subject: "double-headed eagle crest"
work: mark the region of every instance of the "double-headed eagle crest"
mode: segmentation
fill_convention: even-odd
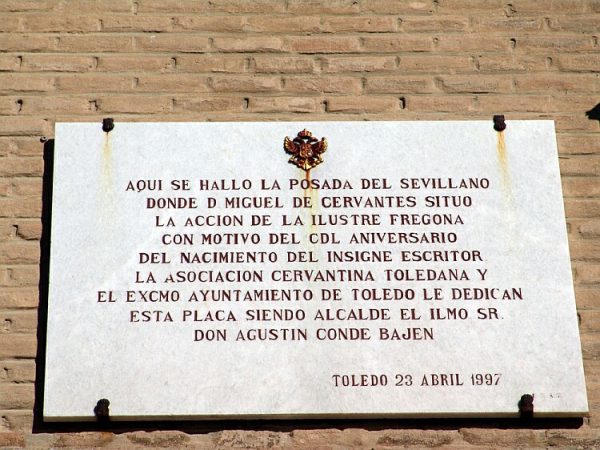
[[[323,137],[320,141],[312,135],[310,131],[304,129],[297,134],[293,140],[286,136],[284,140],[284,148],[287,153],[292,155],[288,161],[307,172],[314,167],[323,162],[322,155],[327,149],[327,139]]]

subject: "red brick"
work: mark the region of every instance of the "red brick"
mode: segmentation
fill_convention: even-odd
[[[576,240],[577,241],[570,241],[570,253],[572,260],[591,261],[598,261],[600,258],[600,242],[593,240],[580,241]]]
[[[600,333],[581,333],[581,343],[583,356],[584,360],[587,359],[600,359]]]
[[[562,182],[564,197],[583,197],[600,196],[600,178],[594,177],[563,177]]]
[[[5,269],[6,275],[4,282],[5,285],[12,288],[23,287],[37,286],[39,279],[39,265],[17,265]]]
[[[124,75],[101,74],[91,73],[86,74],[61,74],[56,77],[56,81],[57,89],[62,92],[80,92],[84,85],[87,92],[125,92],[130,91],[133,87],[134,80],[132,76]]]
[[[154,95],[150,96],[146,95],[143,96],[139,95],[118,96],[112,95],[97,98],[96,103],[98,112],[111,113],[167,113],[171,111],[172,107],[172,97],[159,97]]]
[[[0,30],[5,33],[11,33],[23,31],[22,22],[22,18],[16,18],[10,15],[4,15],[0,17]]]
[[[338,77],[328,77],[324,76],[316,77],[296,76],[298,77],[284,77],[284,92],[291,92],[314,93],[343,93],[348,94],[352,93],[356,94],[361,92],[362,88],[362,81],[358,78],[336,76]]]
[[[15,71],[20,69],[21,65],[21,57],[16,56],[12,55],[0,55],[0,72],[5,71]]]
[[[55,8],[56,8],[59,3],[59,0],[5,0],[0,3],[0,12],[25,12],[46,11],[50,11]]]
[[[0,358],[32,358],[36,356],[37,340],[35,334],[12,334],[0,333]],[[2,386],[6,385],[0,385],[0,409],[19,409],[18,405],[13,403],[15,400],[8,399],[3,402],[4,398],[9,392],[7,391],[1,392]],[[33,392],[28,388],[26,392],[31,395],[27,398],[22,398],[23,408],[29,408],[33,400]]]
[[[41,198],[37,195],[32,197],[20,197],[0,198],[0,217],[23,217],[30,218],[39,217],[41,213]]]
[[[252,59],[252,65],[255,72],[260,73],[312,73],[315,69],[315,64],[313,59],[309,57],[293,57],[255,56]]]
[[[150,56],[144,55],[112,55],[102,55],[98,57],[96,70],[103,72],[168,72],[174,70],[174,62],[171,56],[154,55]],[[184,56],[178,56],[178,58],[184,58]]]
[[[0,219],[0,241],[5,241],[16,237],[17,224],[17,220],[13,219]]]
[[[180,13],[204,13],[208,11],[208,1],[202,0],[138,0],[138,13],[165,13],[169,14]]]
[[[0,123],[0,136],[5,135],[32,135],[43,136],[48,134],[50,130],[46,120],[35,117],[3,117]]]
[[[290,51],[302,53],[350,53],[360,51],[360,42],[357,37],[349,36],[340,37],[318,36],[304,36],[300,37],[287,37],[285,45]]]
[[[285,12],[285,3],[280,1],[266,0],[254,0],[250,2],[243,0],[212,0],[208,2],[208,7],[210,12],[229,13],[259,13],[272,14]]]
[[[79,16],[69,15],[55,15],[39,14],[29,15],[30,14],[21,16],[20,21],[22,31],[39,33],[40,32],[57,32],[61,33],[72,32],[91,32],[100,31],[100,22],[97,18],[80,15]]]
[[[162,94],[170,92],[208,92],[208,77],[203,75],[189,74],[149,74],[140,76],[135,90],[142,92],[156,92]]]
[[[33,384],[0,384],[0,409],[24,409],[33,407]]]
[[[496,75],[487,75],[476,74],[478,75],[456,76],[444,76],[438,77],[438,81],[442,90],[447,93],[508,93],[512,91],[512,81],[508,78],[499,77]]]
[[[33,411],[14,410],[10,411],[3,410],[5,411],[0,411],[0,430],[16,430],[20,431],[31,432],[33,419]]]
[[[173,52],[184,53],[203,52],[209,50],[209,38],[205,36],[182,34],[157,34],[148,36],[134,36],[134,46],[137,51],[152,52]]]
[[[174,448],[182,448],[191,438],[184,433],[176,431],[156,431],[154,432],[138,432],[125,434],[125,436],[129,442],[129,446],[133,445],[147,447]]]
[[[565,208],[566,216],[570,218],[585,218],[596,217],[600,216],[600,199],[578,199],[566,198],[565,201]]]
[[[557,59],[557,65],[561,70],[579,72],[600,72],[600,55],[596,54],[572,54],[570,55],[560,55]]]
[[[321,31],[333,33],[340,32],[364,32],[368,33],[385,32],[395,32],[398,28],[398,21],[393,17],[379,17],[375,16],[365,17],[345,17],[325,17],[321,18]]]
[[[90,108],[90,97],[83,97],[79,96],[75,97],[53,96],[42,96],[36,97],[29,96],[25,97],[20,97],[21,103],[20,112],[22,115],[57,114],[87,114],[92,112]]]
[[[581,155],[590,154],[596,154],[600,153],[600,133],[595,134],[571,134],[567,135],[563,134],[558,134],[557,136],[559,153],[564,154],[583,154]]]
[[[575,176],[596,176],[600,175],[600,158],[595,158],[572,156],[564,156],[559,158],[560,168],[560,173],[564,176],[574,175]]]
[[[281,88],[281,82],[279,78],[265,76],[261,77],[255,76],[234,76],[220,77],[216,76],[211,78],[210,84],[214,91],[219,92],[233,92],[237,93],[242,92],[270,92],[279,91]]]
[[[460,55],[454,56],[432,55],[409,55],[400,57],[399,70],[405,73],[441,73],[445,74],[452,73],[456,73],[475,72],[475,67],[474,63],[470,57]]]
[[[0,311],[0,333],[35,333],[37,329],[37,311],[33,310],[27,311],[19,310],[21,311]],[[0,372],[2,369],[0,365]]]
[[[568,16],[549,18],[548,24],[550,29],[558,31],[570,31],[578,33],[585,32],[597,33],[600,29],[600,15],[584,15],[580,16]]]
[[[180,16],[173,19],[173,28],[176,30],[185,30],[183,31],[195,30],[205,32],[209,31],[218,32],[236,32],[243,31],[245,28],[246,21],[243,17],[229,16]]]
[[[362,50],[368,52],[383,52],[387,53],[406,52],[414,52],[429,51],[433,50],[433,39],[428,36],[413,36],[398,35],[394,36],[368,36],[362,38]]]
[[[593,238],[600,237],[600,224],[594,221],[586,220],[584,221],[578,221],[577,231],[582,237],[587,238]]]
[[[435,50],[442,52],[474,52],[478,53],[485,52],[507,52],[510,48],[510,38],[502,36],[493,36],[486,33],[471,33],[467,34],[455,34],[439,35],[435,36],[434,40]],[[495,56],[493,57],[504,58],[510,57],[509,55]]]
[[[1,73],[0,76],[0,93],[15,93],[38,92],[49,92],[55,90],[55,78],[49,75],[5,73]]]
[[[198,97],[187,97],[175,98],[174,109],[177,113],[181,111],[188,112],[201,112],[224,111],[243,111],[243,100],[238,97],[218,97],[212,96],[199,98]]]
[[[583,114],[572,113],[568,115],[560,115],[560,111],[555,114],[552,114],[551,118],[553,118],[555,122],[556,131],[560,133],[563,132],[573,132],[577,131],[590,132],[596,132],[598,129],[598,125],[592,120],[590,120]]]
[[[514,78],[516,92],[547,92],[551,91],[556,92],[560,91],[569,92],[598,92],[600,89],[600,74],[588,74],[556,73],[548,73],[544,74],[538,74],[516,75]]]
[[[173,30],[173,24],[171,18],[158,16],[139,16],[101,16],[100,20],[102,31],[119,32],[133,32],[137,31],[146,32],[163,32]]]
[[[56,36],[48,34],[24,34],[0,33],[0,49],[6,52],[33,52],[52,51],[56,50],[58,39]]]
[[[36,263],[39,259],[40,252],[39,245],[35,242],[18,242],[8,241],[0,244],[0,264],[31,263]]]
[[[90,14],[99,13],[104,13],[109,10],[112,13],[127,13],[132,12],[132,4],[131,0],[102,0],[102,2],[92,2],[76,0],[62,0],[59,4],[58,10],[62,12]]]
[[[55,447],[62,448],[98,448],[103,447],[111,443],[115,438],[115,434],[108,432],[80,432],[78,433],[68,434],[66,433],[60,434],[54,444]]]
[[[594,50],[594,41],[591,36],[576,36],[538,35],[533,34],[531,35],[519,35],[516,39],[516,48],[520,51],[539,51],[566,52],[588,50]]]
[[[217,37],[213,39],[212,45],[214,50],[225,52],[277,52],[282,51],[283,41],[280,37]]]
[[[399,99],[394,97],[360,97],[329,97],[327,101],[327,112],[358,113],[394,112],[399,110]]]
[[[469,21],[468,17],[453,17],[443,16],[441,17],[410,17],[402,18],[401,23],[401,30],[405,32],[433,32],[437,33],[450,32],[464,32],[468,30],[469,26]]]
[[[0,429],[0,447],[4,448],[8,448],[25,447],[25,438],[22,433],[14,432],[5,432]]]
[[[432,93],[437,90],[434,85],[432,77],[426,76],[388,76],[384,77],[371,77],[367,78],[365,88],[366,92],[371,93],[395,93],[399,94],[408,93]]]
[[[377,448],[388,448],[392,449],[397,448],[433,448],[449,446],[458,441],[460,442],[460,436],[457,430],[386,430],[381,433],[376,442]]]
[[[178,55],[176,58],[176,69],[178,72],[211,73],[239,73],[245,71],[246,63],[246,58],[240,55],[226,56],[214,54],[203,54],[201,55]]]
[[[537,17],[492,17],[487,16],[474,19],[474,26],[475,30],[484,31],[490,30],[499,31],[537,31],[542,29],[543,18]]]
[[[596,284],[600,282],[600,264],[586,263],[578,263],[573,265],[574,279],[576,283],[581,284]]]
[[[86,72],[94,69],[95,65],[95,61],[93,57],[89,56],[71,55],[57,55],[35,54],[27,54],[22,57],[22,62],[20,68],[22,71],[41,72],[45,71],[60,72]]]
[[[551,0],[548,6],[549,10],[556,14],[576,14],[590,12],[597,12],[600,7],[598,5],[596,0]],[[540,3],[536,0],[516,0],[512,2],[518,14],[533,13],[539,13],[540,9]]]
[[[293,97],[253,97],[255,98],[250,98],[248,107],[251,112],[260,113],[282,112],[307,113],[319,111],[321,103],[319,99],[307,97],[303,98]]]
[[[450,112],[455,113],[458,111],[464,112],[473,110],[473,98],[466,96],[409,96],[406,101],[406,108],[410,111],[435,112]]]
[[[588,285],[584,287],[578,285],[575,292],[576,302],[578,310],[593,309],[600,309],[600,291],[597,287],[593,288]]]
[[[321,19],[314,16],[274,16],[262,15],[260,16],[251,16],[246,19],[246,24],[244,28],[246,31],[259,32],[282,33],[305,32],[322,32]]]
[[[600,430],[587,428],[589,429],[567,430],[548,430],[547,441],[549,446],[560,448],[582,448],[591,449],[600,447]]]
[[[22,100],[18,97],[0,97],[0,115],[15,115],[20,113],[22,108]]]
[[[359,12],[360,7],[359,2],[352,0],[329,0],[324,2],[319,0],[289,0],[288,5],[287,12],[294,14],[306,14],[307,12],[318,15],[323,14],[350,14]]]
[[[40,141],[39,136],[37,137],[0,137],[0,149],[6,149],[8,154],[19,156],[42,156],[43,145]]]
[[[433,4],[431,1],[421,0],[407,2],[403,2],[384,0],[362,0],[360,3],[361,12],[365,13],[388,14],[429,14],[433,13]]]
[[[23,196],[40,195],[42,191],[42,181],[41,177],[28,177],[26,178],[21,177],[17,178],[12,178],[11,183],[11,195],[18,196]],[[11,180],[8,177],[7,180]]]
[[[0,291],[0,308],[36,308],[38,305],[38,293],[37,288],[2,288]]]
[[[479,12],[492,13],[498,13],[504,15],[504,10],[505,2],[501,0],[438,0],[438,12],[442,14],[445,13],[456,14],[456,11],[467,10],[471,13]]]
[[[133,38],[127,35],[107,34],[78,34],[66,35],[62,34],[56,37],[56,49],[61,52],[71,52],[75,53],[90,52],[124,52],[133,51]]]
[[[547,70],[546,61],[546,57],[542,56],[536,56],[525,54],[517,54],[495,55],[491,54],[489,55],[481,55],[476,58],[476,63],[479,71],[483,73],[504,72],[519,72],[540,71]]]
[[[544,446],[545,442],[545,430],[522,430],[512,429],[508,430],[490,429],[462,428],[460,433],[465,441],[473,445],[489,445],[499,447],[523,447],[521,446],[531,447]]]
[[[524,112],[544,112],[553,110],[551,98],[549,96],[535,95],[526,96],[518,95],[488,95],[482,94],[477,97],[476,108],[479,111],[493,112],[501,111]]]
[[[371,437],[365,434],[359,429],[348,428],[341,430],[329,428],[319,429],[300,429],[294,430],[289,447],[303,449],[314,449],[319,448],[321,443],[327,443],[321,448],[340,449],[358,449],[373,448],[375,443]],[[286,443],[271,439],[267,439],[271,436],[262,431],[261,435],[256,435],[255,448],[279,447]],[[223,446],[232,441],[232,436],[236,432],[232,431],[221,432],[217,443]],[[262,437],[261,441],[257,440]]]
[[[15,222],[16,228],[16,236],[22,239],[27,240],[40,240],[42,232],[42,223],[38,218],[33,220],[19,220]],[[36,179],[34,183],[38,194],[41,192],[42,179]],[[30,193],[33,194],[33,188]],[[30,178],[25,180],[31,180]]]
[[[352,57],[344,56],[337,57],[324,57],[322,60],[322,68],[323,72],[331,73],[350,72],[370,72],[389,71],[396,70],[396,57],[392,56],[371,57],[365,56]]]

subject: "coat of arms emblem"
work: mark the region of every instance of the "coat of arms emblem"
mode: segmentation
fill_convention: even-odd
[[[304,129],[298,133],[293,140],[286,136],[284,140],[284,148],[287,153],[292,155],[288,161],[305,171],[309,171],[314,167],[323,162],[322,155],[327,149],[327,139],[323,137],[320,141],[312,135],[310,131]]]

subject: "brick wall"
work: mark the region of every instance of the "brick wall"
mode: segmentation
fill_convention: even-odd
[[[211,447],[382,448],[451,446],[473,448],[570,446],[600,447],[600,112],[591,120],[585,114],[600,103],[600,0],[305,0],[0,0],[0,447]],[[33,433],[39,293],[43,158],[42,136],[52,137],[54,121],[99,121],[107,115],[123,121],[465,119],[488,119],[501,112],[509,119],[555,119],[591,415],[581,423],[559,421],[533,426],[491,421],[412,422],[372,421],[216,426],[203,433],[181,431],[79,432],[59,429],[60,433]]]

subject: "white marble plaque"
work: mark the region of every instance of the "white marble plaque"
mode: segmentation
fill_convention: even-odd
[[[517,416],[521,395],[533,394],[535,416],[580,416],[587,412],[587,405],[553,121],[508,121],[505,132],[496,132],[491,121],[447,122],[134,123],[117,123],[110,133],[103,132],[100,123],[58,123],[56,129],[44,415],[46,421],[95,420],[93,411],[99,399],[109,399],[112,420],[237,418]],[[312,131],[313,139],[298,132]],[[291,138],[285,153],[284,137]]]

